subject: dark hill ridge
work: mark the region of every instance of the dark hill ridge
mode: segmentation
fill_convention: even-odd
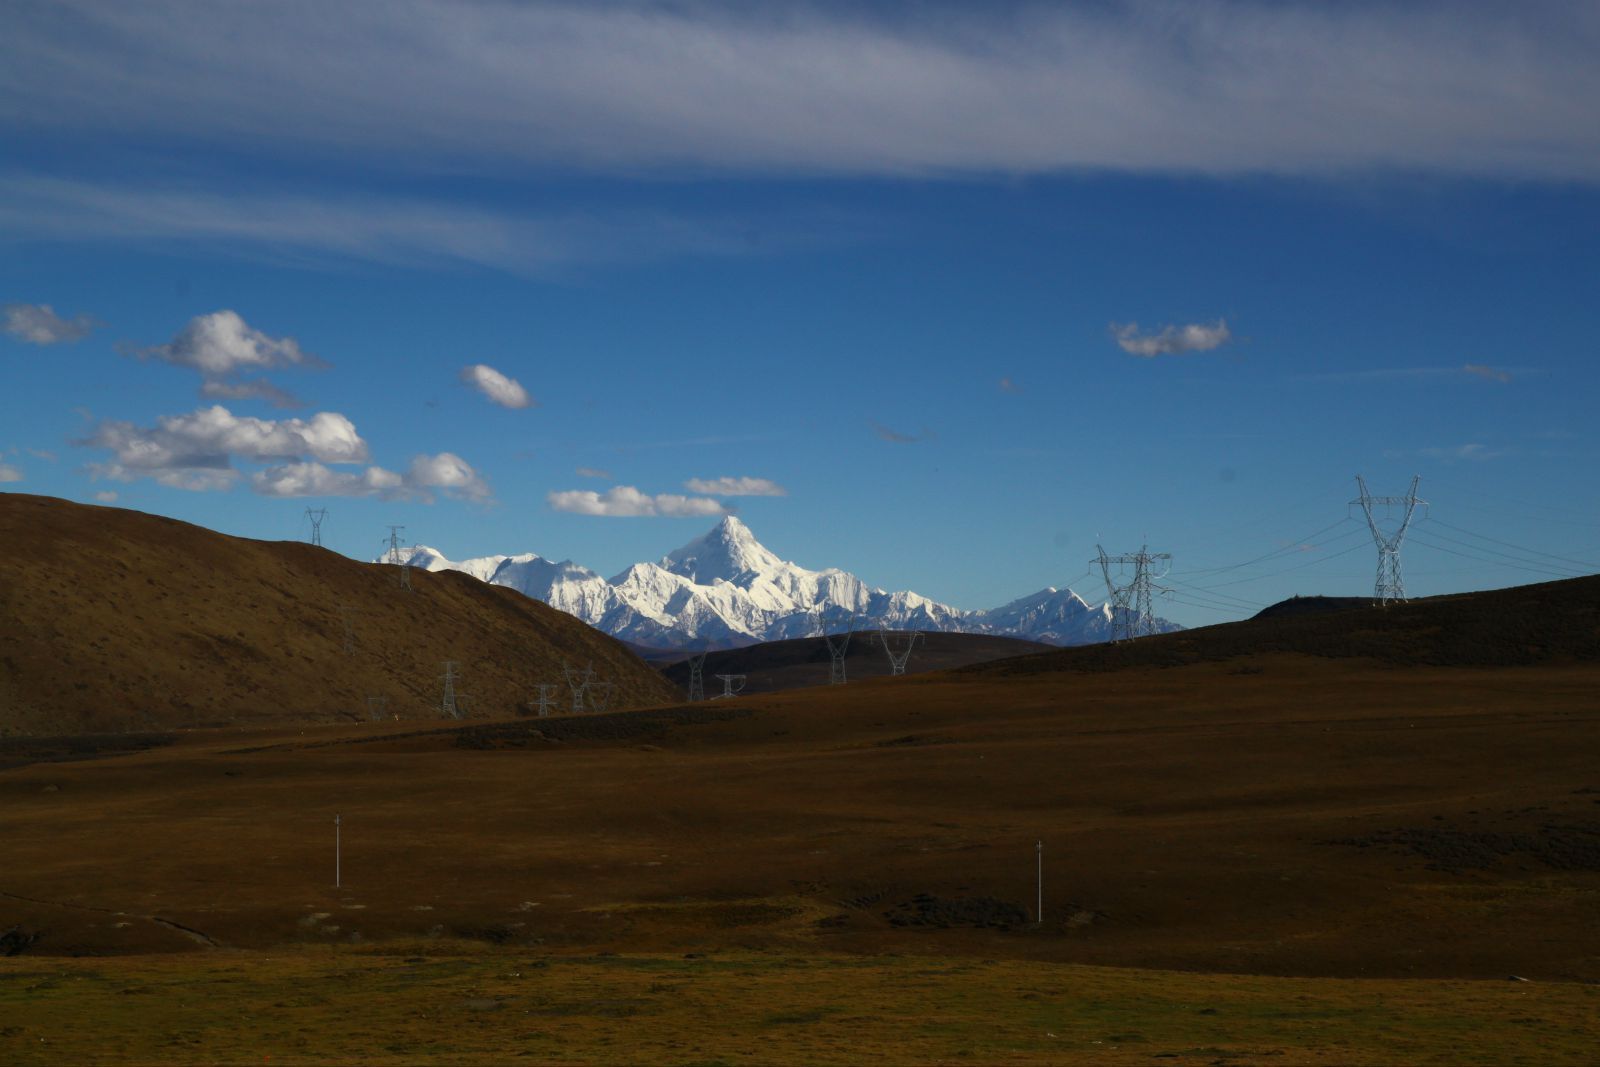
[[[765,643],[709,653],[702,671],[707,697],[722,691],[716,673],[747,675],[745,693],[754,694],[828,684],[832,658],[821,636]],[[933,632],[922,632],[906,664],[909,675],[952,668],[1051,650],[1056,646],[1014,638],[991,635]],[[846,668],[850,681],[891,675],[889,663],[876,630],[865,630],[854,634],[847,649]],[[660,668],[665,676],[678,687],[688,687],[689,666],[680,660]],[[904,634],[890,636],[898,651]]]
[[[1253,619],[1146,638],[1129,643],[1065,649],[996,664],[972,666],[966,670],[1021,674],[1067,670],[1096,671],[1145,666],[1174,666],[1267,653],[1298,653],[1330,658],[1364,658],[1395,666],[1499,667],[1600,659],[1600,575],[1547,583],[1421,599],[1380,607],[1371,605],[1311,612],[1264,612]]]
[[[443,660],[456,660],[472,717],[513,714],[540,682],[560,682],[562,661],[594,664],[597,677],[616,683],[613,708],[674,700],[672,687],[618,642],[545,604],[457,573],[411,572],[412,592],[401,590],[392,567],[359,563],[310,544],[237,539],[165,517],[8,492],[0,498],[0,731],[15,734],[59,734],[215,725],[310,722],[366,718],[368,696],[384,698],[386,715],[410,719],[438,717]],[[349,607],[353,639],[347,654],[343,608]]]

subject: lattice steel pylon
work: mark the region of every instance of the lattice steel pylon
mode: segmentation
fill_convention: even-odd
[[[549,717],[551,708],[557,703],[556,695],[560,685],[550,683],[542,683],[537,686],[538,691],[535,701],[538,717]]]
[[[846,658],[848,647],[858,619],[852,614],[844,634],[830,634],[826,632],[826,624],[822,623],[823,629],[822,635],[826,643],[831,657],[830,670],[830,685],[842,685],[847,683]]]
[[[600,681],[591,679],[585,686],[585,693],[590,709],[596,713],[604,713],[607,709],[615,691],[615,682],[607,680]]]
[[[305,513],[310,523],[311,531],[310,544],[317,546],[322,546],[321,528],[323,520],[327,517],[327,508],[315,509],[307,507]]]
[[[1361,495],[1350,503],[1350,507],[1361,506],[1378,551],[1377,571],[1374,598],[1381,605],[1406,599],[1401,566],[1400,549],[1418,505],[1428,508],[1428,503],[1415,495],[1420,482],[1420,475],[1414,476],[1406,496],[1371,496],[1361,475],[1356,478]],[[1393,518],[1395,509],[1402,509],[1397,525]],[[1382,520],[1376,513],[1376,509],[1383,509]]]
[[[690,673],[687,699],[691,702],[703,701],[705,698],[703,682],[703,668],[710,650],[705,650],[690,657],[687,661]]]
[[[724,691],[711,699],[731,698],[742,692],[747,680],[747,676],[743,674],[718,674],[714,676],[724,683]]]
[[[892,676],[905,675],[910,654],[917,642],[922,636],[919,631],[910,631],[901,635],[904,640],[891,645],[890,630],[881,626],[878,631],[879,639],[890,662]]]
[[[389,550],[385,558],[385,562],[399,567],[399,584],[409,592],[412,588],[409,574],[410,570],[409,559],[402,554],[399,534],[406,528],[402,525],[390,525],[391,534],[387,542]]]
[[[563,661],[563,672],[566,683],[571,691],[571,710],[575,713],[583,713],[586,709],[588,688],[594,680],[594,671],[591,663],[581,670],[573,667]]]
[[[353,621],[353,616],[357,613],[351,605],[341,604],[340,609],[343,626],[343,648],[346,656],[353,656],[355,652],[355,635]]]
[[[1118,642],[1154,634],[1153,594],[1155,580],[1165,576],[1167,568],[1155,575],[1151,565],[1165,563],[1170,570],[1171,553],[1149,553],[1145,545],[1136,553],[1108,556],[1102,547],[1097,545],[1098,557],[1091,564],[1098,562],[1102,570],[1112,608],[1112,640]],[[1130,566],[1133,574],[1124,582],[1119,582],[1127,573]],[[1117,579],[1112,576],[1112,565],[1117,565]]]
[[[461,712],[457,702],[455,690],[455,683],[458,677],[455,673],[456,661],[444,661],[443,687],[441,703],[441,716],[456,719],[461,719]]]

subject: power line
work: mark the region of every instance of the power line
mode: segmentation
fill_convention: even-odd
[[[1260,581],[1316,566],[1349,554],[1365,547],[1365,543],[1358,543],[1331,555],[1323,556],[1306,563],[1256,576],[1237,579],[1206,586],[1200,586],[1195,588],[1208,591],[1240,584],[1247,584]],[[1361,531],[1357,529],[1350,531],[1352,535]],[[1333,543],[1344,538],[1335,538]]]
[[[1433,518],[1429,524],[1445,527],[1478,539],[1515,549],[1526,554],[1543,557],[1577,565],[1592,570],[1600,569],[1600,565],[1593,562],[1573,559],[1531,549],[1474,532]]]
[[[1459,551],[1435,544],[1422,537],[1416,537],[1417,543],[1437,551],[1462,558],[1469,559],[1492,566],[1507,567],[1548,577],[1563,578],[1570,578],[1575,576],[1569,573],[1551,570],[1507,561],[1491,559]]]
[[[1561,574],[1568,577],[1580,577],[1580,572],[1574,572],[1569,568],[1564,568],[1534,560],[1512,555],[1493,549],[1471,544],[1430,529],[1426,532],[1429,537],[1434,537],[1471,550],[1502,558],[1513,564],[1522,565],[1531,570],[1538,570],[1553,574]]]
[[[1188,575],[1220,574],[1250,566],[1282,555],[1301,551],[1303,546],[1321,535],[1352,521],[1348,515],[1312,534],[1296,539],[1291,543],[1256,558],[1239,563],[1221,567],[1190,570],[1181,573]]]

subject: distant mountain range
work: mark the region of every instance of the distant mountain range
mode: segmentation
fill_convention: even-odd
[[[619,639],[653,648],[728,647],[842,631],[854,621],[859,628],[994,634],[1060,645],[1082,645],[1111,639],[1113,610],[1108,604],[1093,605],[1069,589],[1048,588],[988,611],[963,611],[911,592],[892,592],[870,587],[853,575],[838,569],[812,571],[782,559],[760,544],[742,520],[727,516],[705,535],[653,562],[636,563],[609,579],[571,561],[554,562],[532,553],[452,561],[430,546],[415,546],[409,564],[429,571],[456,570],[493,584],[510,587],[568,613]],[[1155,619],[1158,633],[1182,629],[1166,620]]]

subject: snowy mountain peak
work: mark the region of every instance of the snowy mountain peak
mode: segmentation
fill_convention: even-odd
[[[758,542],[747,526],[737,517],[727,516],[706,534],[663,557],[659,566],[673,573],[699,584],[710,585],[719,579],[732,582],[752,574],[766,576],[792,567]]]
[[[635,563],[609,580],[569,560],[556,563],[534,554],[489,556],[456,563],[424,545],[413,549],[410,564],[430,570],[458,569],[491,583],[514,588],[625,640],[660,647],[709,647],[814,636],[820,629],[887,629],[1001,634],[1061,644],[1081,644],[1110,639],[1114,621],[1110,606],[1092,607],[1072,590],[1049,587],[990,611],[964,612],[911,592],[887,592],[835,567],[815,572],[785,561],[763,546],[741,520],[730,516],[702,536],[653,563]],[[1177,628],[1158,618],[1158,632]]]

